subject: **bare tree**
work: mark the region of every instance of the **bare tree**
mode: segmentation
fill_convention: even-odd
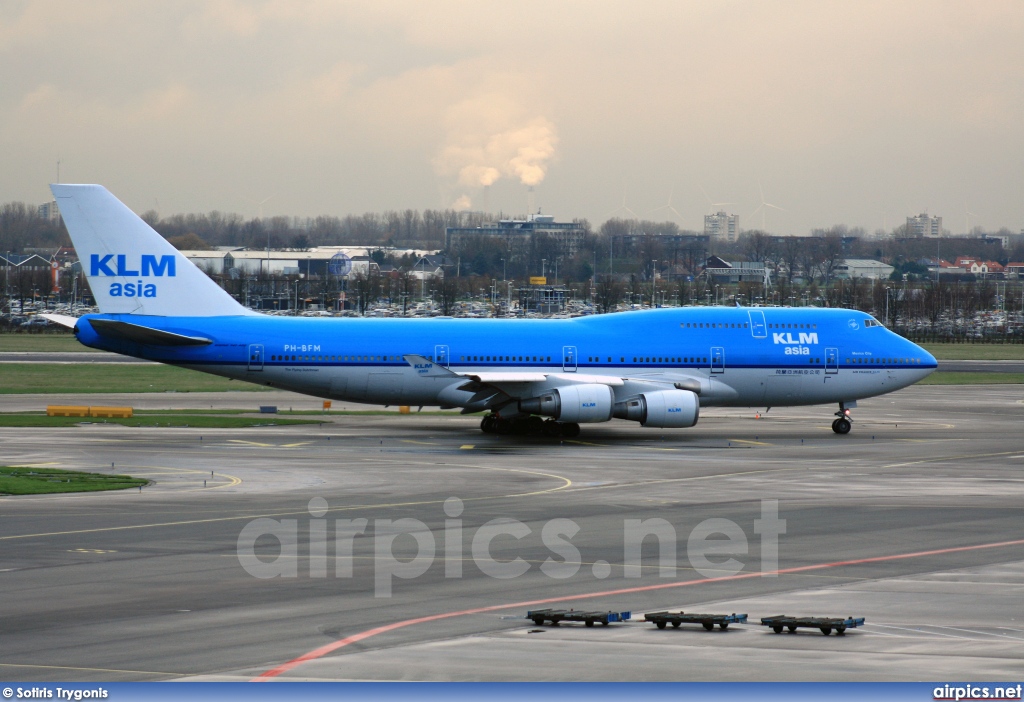
[[[437,297],[443,315],[450,315],[459,296],[460,290],[460,286],[458,278],[450,276],[446,276],[435,280],[435,290]]]
[[[360,270],[353,275],[349,276],[349,290],[354,293],[356,297],[357,309],[360,314],[364,314],[369,304],[378,298],[380,291],[380,276],[371,268],[369,273]]]
[[[822,261],[821,240],[817,238],[811,237],[802,240],[798,255],[798,260],[803,276],[805,285],[812,283],[818,272]]]
[[[835,270],[843,260],[844,254],[841,232],[834,229],[826,233],[820,241],[820,246],[819,265],[825,286],[829,286]]]
[[[786,279],[791,285],[798,269],[802,252],[804,239],[794,236],[784,237],[781,248],[780,255],[786,269]]]
[[[623,285],[611,275],[605,275],[599,277],[595,290],[595,294],[597,304],[602,313],[607,313],[613,311],[617,305],[621,302],[623,294]]]
[[[755,230],[742,234],[740,242],[746,255],[750,261],[759,262],[763,263],[771,258],[775,249],[775,238],[762,231]]]

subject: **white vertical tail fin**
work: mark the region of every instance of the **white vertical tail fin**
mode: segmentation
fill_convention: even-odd
[[[146,223],[102,186],[56,184],[51,187],[93,294],[101,312],[161,316],[231,316],[255,314],[236,301]]]

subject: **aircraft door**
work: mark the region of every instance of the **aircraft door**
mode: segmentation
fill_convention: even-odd
[[[710,351],[711,369],[711,373],[716,374],[724,373],[725,367],[725,352],[723,347],[712,347]]]
[[[449,365],[449,347],[446,345],[435,345],[434,360],[435,364],[447,368]]]
[[[750,326],[752,337],[755,338],[762,339],[767,337],[766,324],[764,314],[761,310],[748,310],[748,314],[750,322]]]
[[[262,371],[264,364],[264,346],[261,344],[253,344],[248,346],[248,371]]]
[[[570,346],[563,346],[563,372],[575,372],[577,369],[577,351],[576,347]]]
[[[838,348],[825,348],[825,374],[838,374]]]

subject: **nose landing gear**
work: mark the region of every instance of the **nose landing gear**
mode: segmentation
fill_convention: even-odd
[[[839,411],[834,414],[838,417],[832,422],[832,430],[836,433],[842,435],[848,434],[851,430],[852,426],[852,419],[850,415],[850,411],[843,402],[839,402]]]

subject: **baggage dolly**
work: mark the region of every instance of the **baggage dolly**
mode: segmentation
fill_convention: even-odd
[[[584,622],[587,627],[593,627],[595,623],[600,623],[605,626],[612,622],[620,622],[629,620],[632,612],[612,612],[565,610],[543,609],[541,610],[527,611],[526,619],[530,619],[538,626],[542,625],[547,621],[552,626],[559,626],[561,621]]]
[[[796,617],[785,615],[776,615],[776,616],[761,618],[761,624],[772,628],[776,634],[781,634],[784,628],[788,628],[790,633],[794,633],[799,627],[817,628],[826,636],[835,631],[837,635],[842,636],[848,628],[855,628],[865,623],[865,618],[860,618]]]
[[[676,628],[685,623],[701,624],[706,630],[711,631],[716,624],[723,630],[727,629],[730,623],[746,623],[748,614],[688,614],[681,611],[676,613],[664,611],[645,614],[645,621],[653,623],[660,629],[664,629],[669,624]]]

